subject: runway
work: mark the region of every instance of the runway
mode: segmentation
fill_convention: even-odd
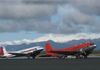
[[[94,57],[96,58],[81,59],[59,59],[53,58],[39,59],[34,59],[36,60],[30,59],[0,59],[0,69],[3,70],[99,70],[100,68],[100,58],[98,58]]]

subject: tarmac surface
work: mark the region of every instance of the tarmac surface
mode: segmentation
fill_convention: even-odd
[[[32,60],[34,59],[0,59],[0,70],[100,70],[100,58],[98,57],[99,58],[95,57],[94,58],[92,57],[91,57],[87,59],[75,59],[71,58],[65,59],[49,58],[36,59]]]

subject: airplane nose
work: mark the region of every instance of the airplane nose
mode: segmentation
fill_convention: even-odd
[[[92,46],[97,46],[95,44]]]
[[[94,44],[89,47],[91,48],[96,48],[96,45]]]
[[[40,49],[39,47],[39,50],[43,50],[42,46]]]
[[[40,49],[41,52],[43,49]]]
[[[96,47],[96,45],[94,44],[95,49]]]

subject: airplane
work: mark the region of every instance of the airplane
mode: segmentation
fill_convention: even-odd
[[[35,57],[40,54],[40,53],[43,49],[43,48],[39,46],[34,46],[36,47],[33,47],[21,50],[17,51],[13,51],[9,52],[6,51],[5,47],[0,47],[0,58],[6,58],[19,57],[25,56],[29,58],[32,57],[33,59],[37,58]]]
[[[60,58],[64,58],[64,59],[68,56],[74,56],[78,59],[83,58],[87,58],[88,55],[92,53],[92,52],[96,47],[96,45],[94,43],[90,42],[85,42],[81,44],[70,46],[72,47],[63,48],[59,49],[55,48],[52,48],[50,43],[48,41],[45,46],[45,52],[47,54],[43,57],[47,56],[48,57],[54,56]]]

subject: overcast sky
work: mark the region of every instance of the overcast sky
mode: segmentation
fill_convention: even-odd
[[[1,34],[6,32],[9,33],[24,32],[22,31],[27,32],[32,32],[43,33],[48,34],[46,33],[63,34],[67,34],[84,33],[100,33],[100,0],[0,0],[0,32]]]

